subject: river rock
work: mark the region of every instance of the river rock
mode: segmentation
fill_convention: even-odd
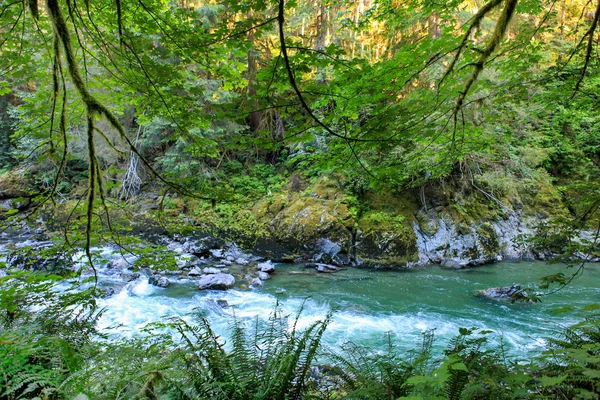
[[[217,274],[203,275],[200,278],[197,284],[198,289],[203,290],[207,289],[214,290],[225,290],[229,289],[234,286],[235,282],[234,276],[230,274],[218,273]]]
[[[196,267],[194,267],[188,272],[188,276],[199,276],[203,274],[202,270],[200,268]]]
[[[216,274],[221,273],[221,270],[217,268],[211,267],[207,267],[203,269],[203,273],[206,274]]]
[[[124,258],[118,258],[111,260],[107,263],[106,267],[110,269],[118,269],[122,270],[131,267],[131,262]]]
[[[153,285],[159,287],[164,288],[168,287],[171,283],[168,278],[158,275],[154,275],[149,278],[148,282]]]
[[[140,273],[136,272],[122,272],[120,276],[123,281],[128,282],[134,281],[140,277]]]
[[[227,300],[222,299],[218,299],[217,301],[216,299],[216,304],[223,308],[228,308],[229,306],[229,304]]]
[[[439,264],[443,267],[456,269],[487,264],[503,260],[514,261],[544,257],[540,255],[534,255],[521,238],[534,233],[533,227],[540,221],[529,218],[524,218],[520,213],[515,211],[495,220],[475,222],[470,224],[466,224],[456,220],[448,213],[439,207],[416,213],[417,221],[413,225],[418,251],[418,264],[422,265],[433,264]]]
[[[478,291],[479,296],[495,300],[525,300],[529,299],[528,293],[522,290],[522,288],[518,285],[514,285],[507,287],[498,287],[490,288]]]
[[[251,279],[250,286],[255,288],[257,287],[261,287],[263,285],[263,281],[262,280],[258,278]]]
[[[267,280],[271,277],[269,273],[261,271],[258,271],[257,274],[258,279],[263,280]]]
[[[275,272],[275,265],[269,260],[270,261],[263,262],[258,264],[257,267],[258,271],[266,273],[271,273]]]
[[[337,270],[337,267],[333,265],[329,264],[321,263],[306,263],[304,268],[313,268],[318,272],[324,273],[328,273],[333,272]]]
[[[210,251],[219,247],[223,244],[220,240],[212,236],[205,236],[203,237],[197,237],[187,238],[183,245],[183,249],[187,252],[193,254],[198,257],[204,257],[210,255]]]

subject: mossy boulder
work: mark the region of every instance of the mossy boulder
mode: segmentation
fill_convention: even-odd
[[[343,248],[349,248],[352,241],[352,230],[354,226],[354,220],[350,214],[348,206],[344,201],[343,196],[331,196],[330,191],[324,196],[312,192],[308,195],[294,195],[289,199],[289,203],[273,216],[269,224],[270,232],[278,241],[287,243],[294,247],[303,247],[311,245],[321,238],[326,238],[339,244]]]
[[[0,175],[0,200],[31,197],[31,189],[30,191],[31,182],[22,171],[16,170],[8,171]]]
[[[359,220],[357,225],[356,240],[355,248],[357,257],[364,262],[367,266],[384,267],[400,267],[405,266],[408,262],[418,261],[418,251],[416,243],[416,236],[411,226],[411,224],[404,215],[387,213],[383,211],[370,211],[363,215]]]

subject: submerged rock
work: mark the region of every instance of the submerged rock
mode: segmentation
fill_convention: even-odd
[[[326,273],[330,273],[338,270],[339,269],[335,266],[330,264],[318,263],[306,263],[304,268],[314,268],[317,272]]]
[[[500,287],[490,288],[478,291],[479,296],[495,300],[523,300],[530,301],[528,293],[524,291],[519,285],[513,285],[508,287]]]
[[[233,287],[235,283],[235,279],[233,275],[221,273],[216,273],[218,274],[202,275],[197,284],[198,289],[203,290],[207,289],[214,290],[225,290],[229,289]]]
[[[222,299],[218,299],[217,301],[216,299],[216,304],[223,308],[228,308],[229,306],[229,304],[227,300]]]

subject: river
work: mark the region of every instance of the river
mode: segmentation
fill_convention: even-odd
[[[376,271],[351,268],[331,274],[304,274],[303,265],[279,264],[276,272],[260,289],[219,291],[198,291],[191,282],[176,283],[165,289],[149,285],[145,276],[128,284],[117,293],[99,302],[106,310],[101,321],[102,328],[111,328],[117,336],[136,335],[145,324],[171,316],[181,316],[191,321],[198,315],[206,317],[215,331],[226,337],[233,314],[252,325],[256,318],[266,321],[278,301],[284,313],[294,316],[304,302],[304,308],[299,321],[301,327],[325,317],[330,311],[334,316],[324,336],[324,345],[335,350],[348,341],[379,348],[386,342],[386,333],[391,332],[399,349],[410,349],[419,345],[423,333],[434,328],[437,350],[446,346],[449,339],[457,334],[460,327],[474,327],[494,331],[492,342],[497,343],[501,336],[510,354],[519,358],[526,358],[542,350],[546,337],[558,335],[562,329],[582,319],[576,311],[558,312],[567,304],[577,311],[591,303],[600,303],[600,266],[596,264],[586,266],[585,274],[557,293],[543,298],[543,302],[534,304],[500,302],[477,297],[476,290],[516,283],[523,285],[536,284],[542,276],[565,270],[562,265],[547,265],[542,262],[522,262],[518,263],[502,263],[461,270],[449,270],[434,266],[414,270],[392,271]],[[226,300],[230,307],[222,308],[215,300]],[[101,274],[99,280],[108,279]]]

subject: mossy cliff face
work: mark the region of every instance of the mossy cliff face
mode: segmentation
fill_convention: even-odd
[[[558,191],[551,183],[546,174],[542,174],[537,180],[526,183],[516,181],[513,188],[504,191],[496,190],[494,194],[481,190],[462,191],[455,188],[447,191],[448,195],[444,199],[434,195],[425,197],[431,200],[416,213],[416,222],[413,226],[416,235],[419,252],[419,264],[428,264],[435,263],[450,268],[461,268],[486,264],[503,260],[513,261],[540,257],[529,249],[523,238],[534,234],[537,225],[552,218],[564,216],[568,213],[561,201]],[[442,191],[437,188],[433,188],[438,193]]]
[[[362,213],[356,224],[355,246],[356,256],[363,266],[379,268],[396,267],[402,267],[418,260],[418,252],[416,236],[412,227],[414,220],[414,214],[418,207],[416,201],[410,193],[399,195],[376,193],[368,193],[363,201],[368,210]]]
[[[336,183],[327,178],[323,178],[305,192],[288,195],[286,201],[281,201],[270,208],[271,219],[269,223],[270,233],[278,240],[299,248],[306,244],[310,246],[320,238],[325,238],[337,243],[343,248],[348,249],[352,241],[352,230],[354,221],[349,212],[348,204],[345,200],[345,197]]]
[[[294,260],[330,262],[342,265],[361,265],[371,267],[400,267],[418,259],[415,234],[412,229],[414,206],[412,202],[401,201],[391,197],[383,199],[376,195],[368,197],[370,211],[359,213],[357,205],[357,200],[345,194],[343,186],[333,177],[322,177],[312,184],[292,182],[285,192],[266,197],[251,207],[233,207],[229,205],[218,206],[214,209],[196,210],[195,222],[210,229],[208,221],[219,234],[225,233],[227,238],[268,257],[283,261]]]
[[[429,192],[380,193],[368,192],[358,199],[345,193],[344,186],[335,177],[325,176],[311,183],[292,178],[286,190],[266,197],[252,205],[217,204],[216,207],[187,204],[185,209],[193,213],[196,227],[235,242],[246,248],[275,260],[284,261],[314,261],[377,268],[403,267],[436,263],[448,268],[459,268],[481,265],[502,260],[516,260],[535,257],[524,244],[522,237],[534,233],[535,226],[549,216],[560,216],[565,212],[557,193],[548,180],[537,181],[526,189],[507,191],[500,197],[500,191],[495,192],[496,198],[476,190],[465,190],[458,187],[432,187]]]

